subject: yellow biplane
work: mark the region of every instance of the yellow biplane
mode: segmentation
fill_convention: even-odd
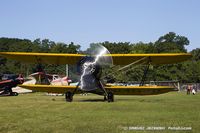
[[[134,65],[143,64],[147,66],[145,71],[148,71],[149,65],[154,65],[169,64],[181,62],[191,58],[191,54],[185,53],[179,53],[157,54],[109,54],[104,51],[99,53],[95,55],[90,56],[82,54],[69,54],[47,53],[37,53],[15,52],[0,52],[0,56],[11,59],[24,62],[42,64],[76,64],[80,66],[81,76],[79,84],[76,86],[63,86],[41,85],[21,85],[21,87],[37,91],[53,93],[65,93],[66,102],[67,101],[71,102],[73,99],[73,95],[79,93],[84,92],[88,92],[103,95],[105,100],[109,102],[114,102],[114,95],[153,95],[160,94],[176,90],[175,88],[170,86],[145,86],[143,81],[139,86],[119,86],[104,84],[101,81],[101,76],[100,78],[102,60],[109,58],[114,65],[123,65],[123,67]]]

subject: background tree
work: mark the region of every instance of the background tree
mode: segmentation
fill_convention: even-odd
[[[129,42],[121,42],[115,43],[117,42],[112,42],[104,41],[106,42],[98,43],[92,43],[90,44],[90,48],[89,48],[84,52],[88,53],[92,53],[90,52],[95,49],[96,45],[101,45],[107,48],[110,53],[113,54],[121,53],[122,54],[126,54],[131,52],[131,46]]]
[[[150,42],[151,43],[147,43],[139,42],[140,43],[132,44],[131,45],[131,52],[129,53],[154,53],[154,44]]]
[[[154,52],[157,53],[174,53],[187,52],[187,49],[186,51],[185,46],[189,45],[189,41],[186,37],[182,36],[176,35],[176,33],[172,32],[168,32],[170,33],[163,35],[165,36],[162,36],[155,42],[154,47]]]

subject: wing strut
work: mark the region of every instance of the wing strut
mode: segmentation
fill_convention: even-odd
[[[148,57],[144,57],[131,63],[121,68],[120,68],[117,70],[101,78],[102,79],[104,79],[109,76],[114,75],[114,74],[123,70],[125,70],[131,67],[132,66],[139,64],[144,64],[147,58],[150,58]]]
[[[144,73],[142,77],[142,79],[139,86],[143,86],[146,79],[149,68],[150,64],[151,66],[151,60],[149,56],[148,61],[148,63],[145,68]]]
[[[130,67],[134,65],[136,65],[140,63],[144,63],[142,62],[144,61],[148,58],[150,57],[144,57],[131,63],[117,70],[120,71]]]
[[[79,84],[77,84],[75,89],[72,94],[74,95],[76,92],[80,84],[80,80],[78,83]]]

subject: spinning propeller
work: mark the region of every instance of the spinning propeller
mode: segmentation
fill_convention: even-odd
[[[80,86],[81,90],[87,91],[91,91],[96,90],[100,88],[102,88],[102,84],[100,80],[102,72],[102,67],[105,67],[113,65],[112,55],[111,57],[110,54],[110,53],[104,46],[100,45],[95,45],[95,47],[91,48],[91,52],[85,57],[81,60],[79,61],[78,66],[78,70],[81,75],[80,82]]]

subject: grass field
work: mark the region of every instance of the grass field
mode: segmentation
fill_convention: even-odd
[[[89,132],[93,133],[122,132],[160,132],[164,133],[167,132],[174,132],[173,130],[169,130],[168,127],[190,127],[193,129],[188,131],[179,130],[175,132],[200,132],[200,94],[194,95],[187,95],[183,93],[174,92],[165,94],[153,96],[115,96],[115,103],[102,102],[103,96],[91,95],[85,96],[75,95],[73,103],[66,103],[63,96],[45,96],[44,93],[36,93],[20,95],[16,97],[0,97],[0,133],[9,132],[13,133],[16,132],[20,133],[27,132],[38,132],[45,133],[58,132],[68,133],[72,132],[79,133]],[[165,127],[165,130],[153,131],[146,130],[149,127]],[[128,128],[132,129],[135,127],[143,127],[146,129],[142,131],[136,130],[124,130]]]

